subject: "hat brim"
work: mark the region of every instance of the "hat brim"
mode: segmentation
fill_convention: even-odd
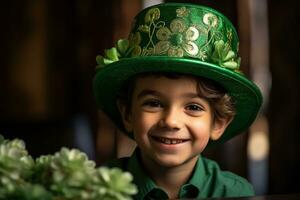
[[[195,59],[177,58],[157,56],[150,56],[148,57],[144,57],[126,58],[108,65],[103,68],[99,69],[96,73],[94,81],[94,92],[98,106],[102,110],[111,118],[120,129],[126,133],[122,121],[117,105],[117,94],[124,82],[134,75],[146,72],[174,72],[203,77],[214,80],[224,87],[227,91],[234,99],[236,103],[236,115],[222,136],[218,141],[210,141],[210,145],[224,142],[248,128],[255,119],[262,103],[262,96],[258,87],[242,75],[235,72],[210,63],[200,61]]]

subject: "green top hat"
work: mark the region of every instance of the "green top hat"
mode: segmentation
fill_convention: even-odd
[[[236,110],[237,114],[219,141],[220,142],[227,140],[250,126],[253,121],[256,117],[262,102],[262,95],[256,85],[245,77],[239,69],[240,65],[240,59],[237,54],[239,42],[235,28],[227,18],[216,10],[198,5],[181,3],[165,3],[146,8],[135,17],[131,32],[128,40],[119,40],[114,48],[105,51],[105,56],[97,56],[96,60],[98,64],[94,82],[94,91],[98,105],[116,124],[120,129],[126,132],[123,126],[120,114],[117,107],[116,101],[118,92],[125,81],[136,74],[147,72],[173,72],[203,77],[211,79],[223,86],[234,99],[236,103]]]

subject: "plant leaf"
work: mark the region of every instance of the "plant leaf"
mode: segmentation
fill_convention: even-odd
[[[118,39],[117,46],[117,50],[123,55],[125,54],[129,47],[129,40],[125,39],[120,39],[119,41]]]

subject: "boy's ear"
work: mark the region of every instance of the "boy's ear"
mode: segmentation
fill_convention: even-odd
[[[233,117],[229,117],[231,118],[215,119],[212,130],[210,137],[211,140],[218,140],[223,134],[226,129],[233,119]]]
[[[127,112],[127,110],[126,106],[122,102],[118,100],[117,103],[118,108],[121,115],[123,124],[126,130],[126,131],[131,132],[132,132],[132,121],[130,112]]]

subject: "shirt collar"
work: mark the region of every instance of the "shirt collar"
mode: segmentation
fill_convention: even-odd
[[[182,191],[187,190],[189,190],[189,193],[193,192],[193,196],[194,198],[199,196],[201,191],[201,193],[202,193],[206,187],[208,178],[207,173],[205,169],[202,157],[199,155],[198,159],[191,177],[187,183],[181,187],[180,196],[182,193]]]
[[[136,195],[136,199],[144,199],[145,196],[154,189],[158,188],[152,179],[146,174],[144,169],[142,165],[141,166],[140,152],[138,148],[134,151],[134,152],[129,160],[128,167],[129,170],[132,174],[134,178],[134,182],[138,187],[138,194]],[[193,189],[193,193],[197,193],[196,196],[199,196],[200,192],[205,192],[202,190],[206,188],[208,176],[204,166],[203,160],[200,155],[198,159],[191,177],[187,183],[181,187],[180,194],[183,198],[184,197],[186,196],[184,194],[183,196],[184,190],[188,191]]]
[[[132,174],[134,178],[134,182],[138,187],[138,193],[135,197],[137,198],[135,199],[144,199],[145,196],[151,191],[157,187],[150,177],[147,175],[146,175],[143,167],[141,164],[140,153],[138,147],[134,152],[129,160],[128,167],[129,170]]]
[[[201,157],[201,155],[199,155],[196,165],[194,169],[194,171],[188,183],[193,185],[199,189],[203,188],[205,185],[207,180],[206,171],[204,167],[203,161]]]

